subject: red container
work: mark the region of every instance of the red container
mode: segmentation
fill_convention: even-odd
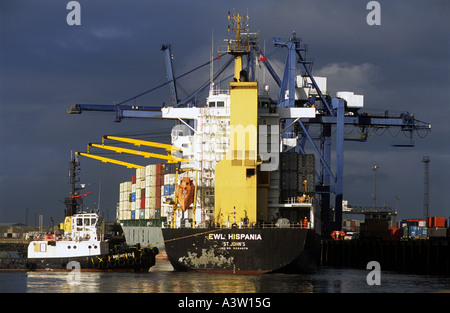
[[[445,217],[434,217],[434,227],[445,227],[445,221],[446,221]]]
[[[136,175],[133,175],[132,178],[132,184],[136,184]]]
[[[157,163],[156,166],[156,176],[163,175],[164,175],[164,163]]]
[[[446,222],[446,218],[444,217],[428,217],[427,226],[431,228],[440,227],[445,227]]]
[[[141,198],[140,203],[140,207],[141,209],[145,209],[145,198]]]
[[[145,188],[143,189],[141,189],[141,199],[144,199],[145,197]]]
[[[156,175],[156,186],[160,187],[160,186],[164,185],[164,175]]]

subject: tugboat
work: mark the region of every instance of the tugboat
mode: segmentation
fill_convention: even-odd
[[[155,257],[158,253],[158,248],[142,248],[138,245],[134,246],[127,246],[125,241],[114,238],[106,239],[102,228],[104,224],[101,216],[94,212],[88,213],[82,211],[82,198],[91,193],[79,194],[80,188],[75,185],[79,181],[76,176],[79,164],[78,158],[73,158],[70,163],[71,167],[69,176],[72,187],[71,196],[65,199],[66,206],[64,223],[60,223],[63,235],[49,234],[37,234],[29,244],[26,257],[16,258],[0,259],[0,269],[7,270],[42,270],[53,271],[60,270],[64,271],[76,269],[82,271],[122,271],[147,272],[155,263]]]

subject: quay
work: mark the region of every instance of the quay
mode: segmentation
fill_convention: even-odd
[[[438,238],[426,240],[404,240],[396,241],[369,239],[343,240],[321,240],[321,266],[335,267],[366,268],[368,262],[373,261],[379,262],[382,270],[394,271],[405,273],[428,275],[433,275],[450,276],[450,238]]]

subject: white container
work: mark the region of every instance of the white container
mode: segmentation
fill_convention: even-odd
[[[176,176],[176,174],[165,174],[164,177],[164,185],[171,185],[175,184]]]
[[[153,176],[147,176],[145,180],[145,187],[149,187],[156,186],[156,176],[152,175]]]
[[[125,182],[121,182],[123,183],[120,183],[120,188],[119,192],[121,193],[125,190],[124,189]]]
[[[156,197],[156,186],[151,186],[153,187],[146,187],[145,190],[145,197],[148,198],[152,198]]]
[[[156,164],[149,164],[151,165],[147,165],[145,169],[145,174],[146,178],[148,176],[152,176],[156,175]]]
[[[145,208],[148,209],[155,209],[156,203],[156,198],[146,198],[145,201]]]

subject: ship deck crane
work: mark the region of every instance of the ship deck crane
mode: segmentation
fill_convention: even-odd
[[[82,156],[98,160],[104,163],[110,163],[127,167],[128,168],[138,169],[139,168],[145,168],[145,166],[143,166],[131,163],[121,161],[109,158],[99,156],[81,152],[75,152],[75,155],[80,156]]]
[[[122,137],[112,136],[103,136],[101,144],[90,143],[87,147],[87,153],[76,152],[76,155],[79,155],[102,161],[102,162],[115,164],[124,166],[128,168],[144,168],[144,166],[96,155],[90,153],[90,147],[93,147],[116,152],[141,156],[145,158],[156,158],[165,160],[169,163],[187,162],[187,160],[177,156],[182,150],[173,145],[154,142]],[[104,143],[106,139],[133,144],[136,146],[145,146],[166,149],[167,155],[160,154],[136,150],[114,146],[105,145]]]

